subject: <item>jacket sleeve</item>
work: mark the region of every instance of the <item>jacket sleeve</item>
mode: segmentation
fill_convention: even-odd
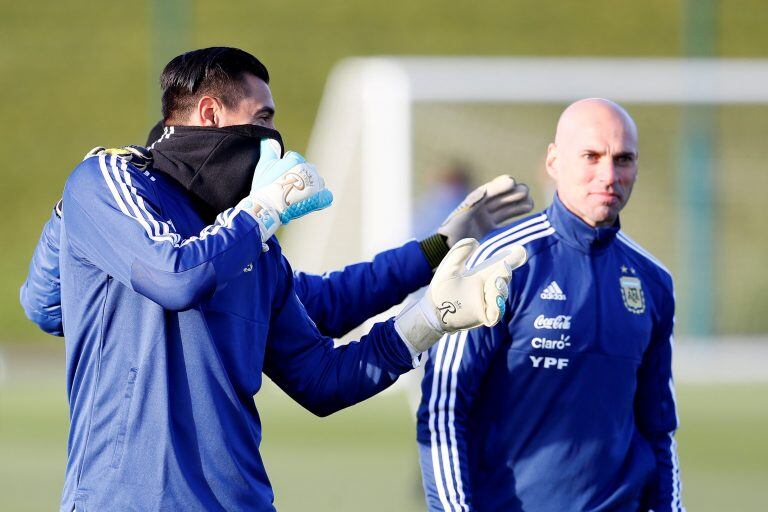
[[[507,336],[505,321],[492,328],[483,327],[445,336],[429,350],[429,357],[425,364],[425,373],[422,383],[422,398],[417,417],[417,436],[423,484],[429,511],[473,511],[471,478],[467,455],[468,432],[467,428],[471,409],[481,383],[493,358]]]
[[[294,272],[296,293],[322,334],[335,338],[341,337],[368,319],[400,303],[411,293],[428,284],[432,275],[432,271],[418,242],[412,240],[401,247],[380,253],[371,261],[348,266],[341,270],[319,275]]]
[[[286,260],[282,257],[282,267],[284,275],[279,277],[284,284],[278,300],[274,303],[265,353],[264,372],[291,397],[311,412],[319,416],[325,416],[370,397],[391,385],[402,374],[414,368],[410,352],[395,330],[392,319],[374,325],[370,332],[359,341],[335,347],[332,339],[322,335],[310,318],[294,290],[292,272]]]
[[[674,319],[674,298],[670,289],[660,308],[660,318],[654,329],[651,342],[646,350],[638,372],[637,388],[634,407],[638,429],[645,439],[650,443],[656,458],[656,470],[645,491],[644,502],[644,510],[656,512],[684,512],[680,493],[681,489],[679,465],[674,435],[678,426],[672,370],[673,329]]]
[[[51,217],[45,225],[30,262],[28,275],[20,290],[20,301],[27,317],[45,332],[57,336],[63,336],[59,271],[59,241],[61,220],[57,211],[58,205],[52,212]]]
[[[241,273],[246,266],[261,255],[261,238],[257,223],[247,212],[234,208],[221,212],[214,224],[204,228],[199,234],[186,238],[177,233],[171,221],[166,221],[159,204],[153,176],[146,175],[115,155],[100,155],[89,158],[77,167],[68,180],[64,192],[63,231],[74,256],[100,269],[140,294],[170,310],[185,310],[195,306],[208,298],[228,281]]]

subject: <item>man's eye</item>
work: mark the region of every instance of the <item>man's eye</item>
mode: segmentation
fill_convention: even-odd
[[[588,154],[584,154],[584,158],[589,161],[593,161],[597,160],[598,156],[597,154],[593,153],[586,153]]]
[[[634,157],[627,155],[623,155],[621,156],[620,156],[616,159],[617,163],[624,165],[630,164],[634,161]]]

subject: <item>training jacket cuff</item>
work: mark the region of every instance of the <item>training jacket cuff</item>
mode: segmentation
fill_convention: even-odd
[[[400,263],[400,271],[402,274],[402,281],[406,283],[412,283],[416,284],[420,287],[428,285],[432,278],[434,269],[431,265],[422,247],[422,244],[414,239],[408,242],[398,249],[394,250]]]
[[[421,351],[410,343],[401,328],[397,322],[393,322],[393,326],[402,343],[407,349],[410,355],[412,368],[418,368],[421,364],[421,357],[424,351]]]
[[[383,335],[380,339],[385,340],[386,350],[387,355],[386,359],[391,371],[395,371],[400,374],[405,373],[416,367],[420,364],[420,353],[408,344],[400,335],[394,324],[394,318],[387,319],[387,321],[377,325],[381,330],[376,330]]]
[[[435,234],[419,241],[420,248],[432,270],[436,269],[450,249],[447,243],[447,238],[443,235]]]

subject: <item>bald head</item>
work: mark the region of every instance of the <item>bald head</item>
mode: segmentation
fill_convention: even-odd
[[[591,226],[603,226],[613,224],[629,198],[637,174],[638,142],[637,128],[630,115],[619,105],[609,100],[598,98],[590,98],[575,102],[567,107],[560,116],[554,142],[549,145],[547,159],[547,171],[557,184],[558,195],[567,208]]]
[[[624,108],[609,100],[601,98],[589,98],[574,102],[563,111],[558,121],[555,139],[557,145],[567,144],[575,141],[579,132],[586,130],[609,131],[620,131],[627,134],[637,145],[637,129],[634,121]]]

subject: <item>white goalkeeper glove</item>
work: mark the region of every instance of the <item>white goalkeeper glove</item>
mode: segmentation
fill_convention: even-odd
[[[424,296],[406,306],[395,318],[395,327],[402,339],[418,352],[426,351],[445,334],[468,329],[484,325],[490,327],[496,324],[504,314],[512,271],[525,263],[527,256],[525,249],[518,245],[511,245],[493,257],[470,270],[466,268],[467,261],[479,245],[475,239],[466,239],[456,242],[438,267]]]
[[[449,215],[438,229],[438,234],[445,236],[448,247],[452,247],[458,241],[465,238],[481,239],[490,231],[510,223],[516,217],[532,211],[534,205],[529,193],[528,187],[524,184],[518,184],[511,176],[502,175],[472,191],[453,212]]]
[[[317,172],[314,165],[307,163],[301,155],[291,151],[280,157],[281,149],[277,141],[265,138],[261,141],[259,161],[255,170],[250,195],[240,202],[238,207],[249,212],[258,222],[263,243],[263,251],[267,250],[266,241],[277,231],[280,226],[309,213],[328,207],[332,203],[333,197],[331,192],[325,188],[324,180]]]

